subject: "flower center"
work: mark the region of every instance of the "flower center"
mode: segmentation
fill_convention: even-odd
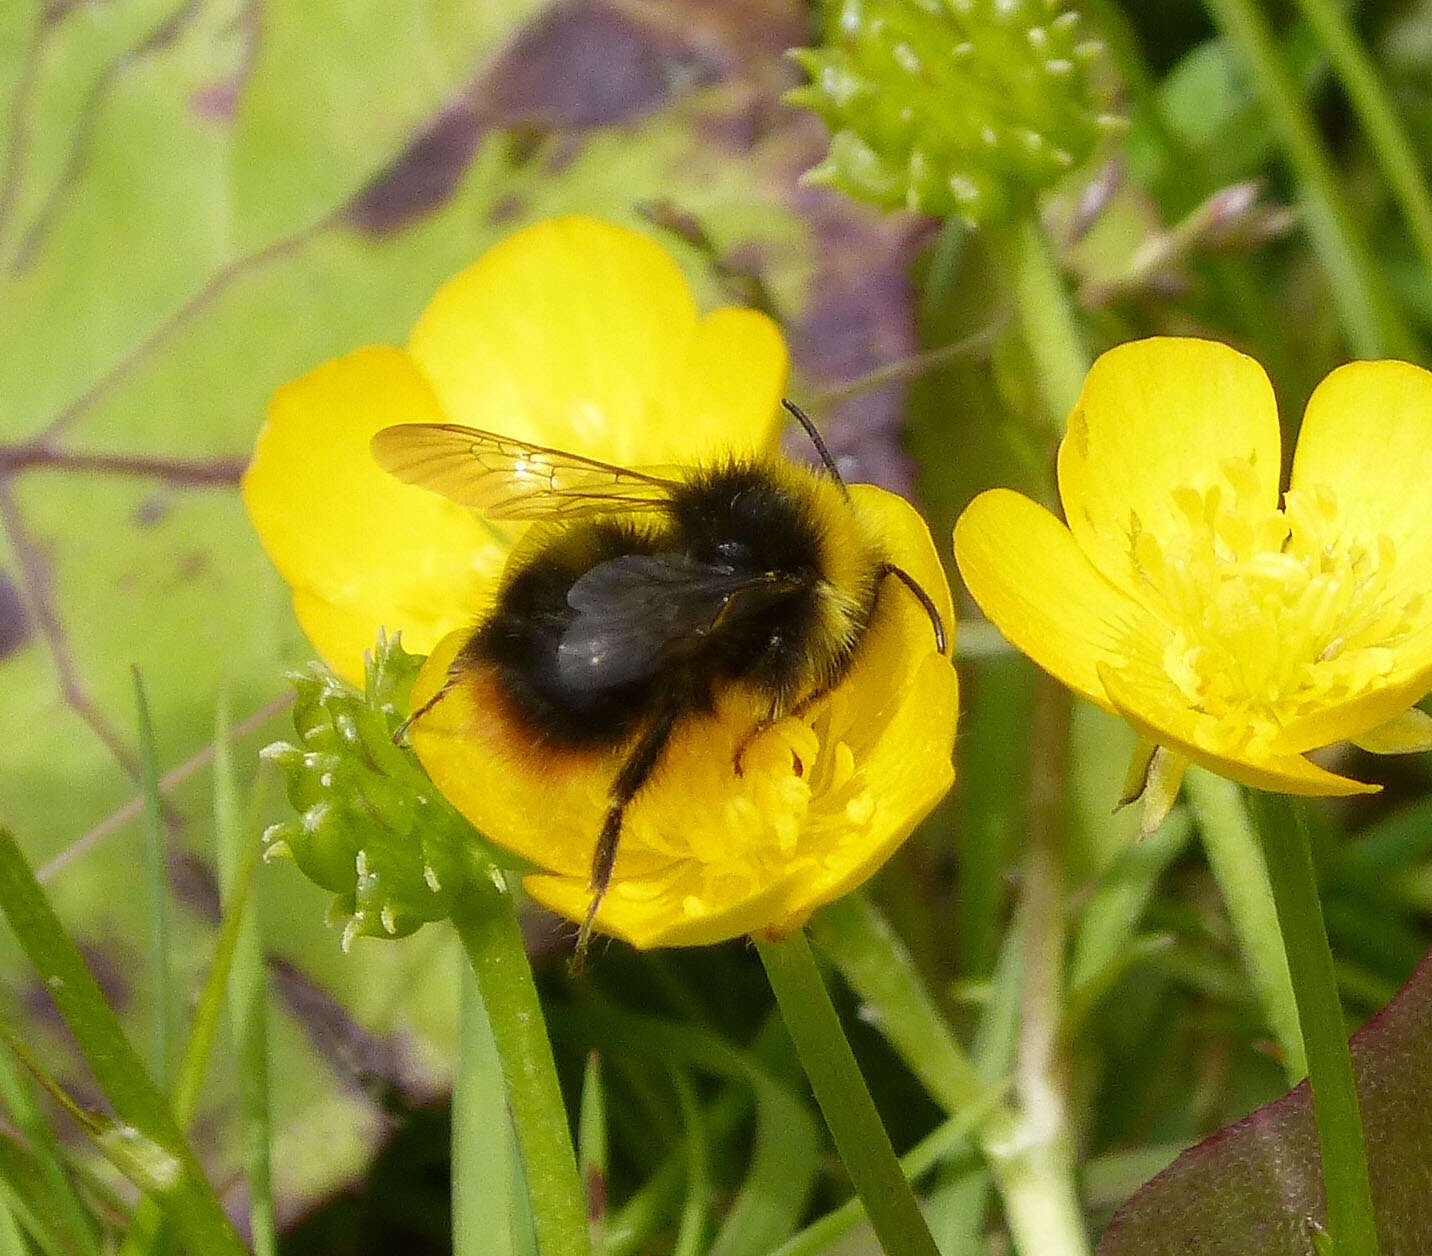
[[[1211,744],[1235,751],[1266,752],[1280,727],[1299,716],[1351,698],[1393,671],[1400,646],[1418,621],[1423,596],[1406,594],[1395,582],[1396,548],[1386,535],[1354,536],[1344,526],[1333,491],[1322,484],[1288,491],[1281,510],[1259,505],[1252,461],[1230,459],[1221,464],[1222,481],[1202,491],[1187,487],[1173,492],[1176,525],[1157,536],[1145,530],[1137,514],[1131,516],[1129,556],[1146,604],[1169,630],[1161,640],[1129,640],[1130,665],[1165,689],[1172,684],[1175,701],[1202,720]]]
[[[818,711],[810,722],[790,717],[763,731],[742,747],[740,773],[735,770],[736,751],[750,731],[750,721],[732,713],[694,722],[672,741],[650,789],[629,810],[623,833],[615,892],[631,899],[680,894],[684,913],[691,917],[759,891],[804,868],[815,868],[828,853],[818,835],[827,827],[818,821],[834,809],[842,815],[842,837],[856,841],[875,809],[850,747],[838,737],[820,735],[828,722]],[[636,856],[623,867],[622,858]]]

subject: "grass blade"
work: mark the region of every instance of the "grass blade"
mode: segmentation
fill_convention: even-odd
[[[512,1221],[517,1201],[513,1196],[519,1170],[513,1159],[515,1141],[510,1135],[501,1063],[472,970],[464,965],[461,992],[461,1040],[452,1101],[452,1232],[454,1256],[516,1256]]]
[[[266,776],[260,775],[249,811],[248,824],[240,821],[227,703],[221,697],[216,719],[214,774],[214,807],[219,878],[226,932],[232,920],[235,940],[227,975],[230,1024],[237,1069],[244,1163],[249,1193],[251,1241],[255,1256],[275,1256],[277,1244],[271,1165],[272,1138],[269,1101],[268,988],[256,907],[248,899],[258,892],[255,879],[260,851],[257,823]]]
[[[586,1197],[590,1232],[594,1251],[601,1252],[607,1212],[608,1156],[605,1096],[600,1054],[593,1049],[588,1055],[584,1072],[579,1111],[577,1152],[579,1171]]]
[[[594,1001],[583,1008],[579,1021],[554,1018],[554,1033],[600,1046],[610,1059],[632,1056],[655,1060],[666,1066],[728,1078],[753,1095],[755,1111],[754,1149],[743,1184],[724,1212],[721,1229],[709,1249],[712,1256],[764,1256],[792,1233],[804,1212],[820,1166],[820,1140],[816,1125],[801,1097],[777,1080],[750,1052],[739,1050],[717,1036],[698,1029],[616,1009]],[[630,1205],[613,1215],[607,1233],[607,1252],[629,1253],[639,1246],[636,1234],[650,1218],[637,1216]],[[745,1106],[734,1097],[719,1099],[704,1115],[702,1136],[713,1146],[740,1118]],[[660,1188],[645,1203],[653,1210],[681,1193],[688,1178],[688,1165],[672,1156],[660,1172]]]
[[[178,1128],[164,1096],[151,1079],[72,939],[64,930],[10,833],[0,828],[0,904],[19,943],[46,986],[125,1133],[172,1158],[176,1171],[161,1193],[161,1203],[177,1237],[192,1250],[210,1256],[238,1256],[245,1250],[222,1208],[193,1151]]]
[[[172,1106],[176,1121],[184,1129],[193,1121],[223,1012],[226,994],[232,989],[233,973],[245,931],[253,935],[253,914],[247,910],[262,850],[257,838],[256,805],[252,824],[240,824],[228,745],[228,730],[221,710],[215,756],[215,800],[216,834],[220,848],[220,875],[224,914],[209,969],[173,1087]],[[254,1177],[263,1179],[263,1203],[250,1209],[260,1215],[254,1234],[256,1256],[273,1256],[276,1247],[268,1166],[268,1132],[266,1116],[267,1073],[266,1038],[260,1037],[259,1045],[265,1112],[262,1134],[262,1165]],[[156,1202],[145,1200],[118,1256],[136,1256],[161,1249],[159,1229],[160,1216]],[[253,1062],[240,1057],[239,1077],[245,1134],[246,1168],[248,1164],[248,1126],[244,1090]],[[249,938],[259,975],[259,1017],[263,1016],[263,967],[256,937]],[[255,836],[245,847],[242,836],[247,831]],[[237,1014],[233,1019],[237,1032],[241,1021]],[[256,786],[255,804],[262,794]]]
[[[15,1068],[13,1058],[7,1053],[0,1050],[0,1095],[16,1127],[34,1152],[43,1181],[44,1194],[52,1205],[71,1247],[78,1252],[95,1253],[99,1252],[99,1238],[92,1220],[64,1167],[63,1155],[53,1131],[41,1112],[25,1079]],[[0,1245],[0,1253],[9,1250]]]
[[[76,1256],[77,1252],[98,1252],[97,1241],[91,1238],[89,1246],[81,1248],[70,1236],[66,1218],[59,1212],[48,1188],[46,1177],[53,1165],[45,1163],[44,1153],[33,1154],[8,1135],[0,1132],[0,1206],[8,1211],[11,1224],[19,1234],[28,1236],[34,1247],[46,1256]],[[29,1253],[32,1249],[22,1244],[14,1247],[0,1243],[0,1254]]]
[[[9,1191],[4,1185],[0,1183],[0,1253],[20,1253],[24,1251],[23,1240],[17,1223],[8,1203]]]
[[[177,1050],[170,938],[170,909],[171,889],[168,876],[165,827],[160,796],[156,746],[151,714],[141,674],[136,666],[132,671],[136,701],[144,822],[145,875],[150,924],[150,965],[154,1022],[151,1073],[160,1090],[168,1093],[173,1083],[173,1071]]]
[[[692,1083],[680,1070],[672,1075],[686,1132],[688,1171],[686,1191],[672,1256],[701,1256],[708,1227],[712,1188],[709,1169],[708,1136],[704,1126],[703,1114]]]

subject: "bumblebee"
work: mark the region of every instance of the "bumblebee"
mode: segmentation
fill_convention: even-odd
[[[783,405],[808,433],[822,461],[821,471],[756,454],[683,469],[622,467],[456,424],[409,424],[385,428],[372,439],[372,455],[389,473],[499,521],[531,522],[508,561],[492,609],[478,621],[437,693],[409,717],[399,735],[459,685],[477,685],[498,699],[516,738],[545,752],[616,751],[622,755],[592,859],[589,906],[577,938],[573,967],[581,967],[598,909],[611,881],[625,811],[653,775],[676,728],[693,713],[709,713],[732,686],[742,690],[756,716],[740,747],[781,718],[805,715],[841,682],[859,653],[888,577],[903,583],[930,618],[937,650],[946,653],[946,633],[935,603],[913,577],[886,558],[863,521],[826,446],[809,418],[788,400]]]

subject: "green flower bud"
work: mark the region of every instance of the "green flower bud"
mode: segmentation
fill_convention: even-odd
[[[975,224],[1001,220],[1024,209],[1034,196],[1089,156],[1101,136],[1121,123],[1101,110],[1088,70],[1103,46],[1080,36],[1078,15],[1059,0],[825,0],[827,44],[791,54],[809,73],[812,82],[788,94],[788,100],[820,112],[833,134],[829,155],[805,177],[886,208],[903,207],[942,217],[959,216]]]
[[[265,836],[267,858],[290,857],[307,877],[334,895],[329,919],[342,923],[345,949],[356,936],[400,937],[449,914],[452,894],[463,877],[492,874],[486,845],[434,789],[411,751],[393,742],[423,658],[405,653],[396,637],[381,637],[368,661],[363,693],[316,662],[290,677],[297,691],[292,715],[297,741],[273,743],[262,754],[282,772],[295,817],[271,826]]]

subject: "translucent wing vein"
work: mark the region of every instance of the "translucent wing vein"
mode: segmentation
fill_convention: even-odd
[[[469,427],[447,424],[404,424],[383,429],[372,438],[372,453],[379,465],[402,481],[429,489],[457,503],[478,510],[493,520],[565,520],[600,514],[662,509],[668,502],[676,481],[650,473],[610,464]]]

